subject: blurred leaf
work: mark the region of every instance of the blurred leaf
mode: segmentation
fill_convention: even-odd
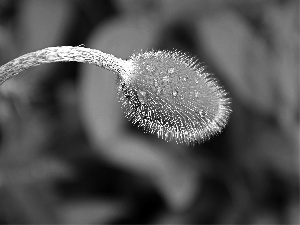
[[[47,47],[54,46],[62,42],[63,35],[67,32],[70,25],[73,13],[72,10],[73,10],[72,5],[68,0],[64,1],[56,0],[48,1],[30,0],[20,1],[19,22],[19,37],[21,38],[22,48],[22,52],[25,53]]]
[[[69,202],[66,204],[64,204],[59,207],[60,215],[62,222],[68,224],[106,224],[112,221],[117,218],[121,217],[125,215],[128,209],[124,203],[120,202],[104,200],[99,201],[95,200],[87,200],[83,199],[85,200],[80,200]]]
[[[203,46],[206,52],[221,72],[223,77],[227,80],[234,95],[242,102],[249,105],[253,108],[269,112],[273,104],[271,86],[269,82],[268,63],[267,56],[267,50],[262,40],[257,38],[243,19],[243,18],[233,11],[226,12],[223,12],[216,16],[200,21],[198,28],[198,33],[203,40]]]
[[[44,187],[40,188],[35,185],[23,185],[19,186],[11,185],[13,186],[3,187],[0,190],[0,196],[1,200],[0,205],[1,213],[4,214],[4,219],[6,219],[8,223],[15,223],[13,224],[22,223],[20,224],[28,223],[32,223],[36,224],[43,223],[58,223],[59,221],[56,215],[55,209],[53,204],[53,200],[51,195]]]

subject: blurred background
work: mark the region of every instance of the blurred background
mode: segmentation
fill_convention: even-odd
[[[76,63],[59,63],[44,65],[31,69],[10,80],[0,87],[0,224],[34,223],[135,224],[299,224],[299,0],[119,0],[0,0],[0,65],[22,54],[52,46],[68,45],[77,46],[82,44],[124,58],[141,49],[178,49],[196,56],[218,80],[232,99],[232,113],[228,124],[222,133],[209,141],[192,147],[165,142],[152,135],[145,134],[126,120],[117,99],[115,75],[98,67]]]

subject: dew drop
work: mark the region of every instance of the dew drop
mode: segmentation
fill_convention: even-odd
[[[140,91],[140,94],[143,96],[147,95],[146,94],[146,92],[144,91]]]
[[[146,97],[146,92],[144,91],[138,91],[138,96],[139,100],[143,105],[145,103]]]
[[[162,90],[159,86],[157,89],[157,94],[160,94]]]
[[[174,90],[172,94],[173,94],[174,98],[175,97],[178,95],[178,91],[176,90]]]
[[[170,74],[174,73],[175,71],[175,69],[173,68],[169,68],[167,72]]]
[[[183,80],[183,81],[187,81],[188,79],[188,77],[184,77]]]
[[[198,85],[199,81],[196,77],[195,82],[196,83],[197,83]]]
[[[161,79],[165,82],[168,82],[169,81],[169,77],[167,76],[165,76]]]
[[[199,113],[201,117],[206,117],[207,114],[205,110],[204,109],[200,109],[202,110],[199,110]]]
[[[146,70],[150,71],[148,72],[153,72],[155,70],[154,66],[153,66],[149,64],[147,65],[146,66]]]
[[[195,93],[195,97],[198,98],[199,94],[199,92],[197,90]]]

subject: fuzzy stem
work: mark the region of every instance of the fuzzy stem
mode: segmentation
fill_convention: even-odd
[[[124,67],[126,61],[109,54],[104,53],[98,50],[87,48],[82,47],[62,46],[57,47],[51,47],[47,48],[37,51],[26,54],[14,59],[0,67],[0,86],[7,80],[21,72],[28,69],[42,64],[56,62],[69,62],[73,61],[78,62],[93,64],[97,66],[102,67],[115,73],[120,74]]]

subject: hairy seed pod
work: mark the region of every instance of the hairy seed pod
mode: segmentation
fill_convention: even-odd
[[[132,55],[128,61],[129,67],[118,85],[118,95],[124,111],[127,118],[139,127],[143,127],[144,131],[152,134],[156,133],[159,137],[168,141],[174,140],[178,143],[194,144],[208,139],[213,135],[219,133],[226,124],[230,113],[229,100],[226,96],[226,93],[208,73],[204,72],[204,68],[192,58],[178,51],[150,51],[143,53],[136,53]]]

